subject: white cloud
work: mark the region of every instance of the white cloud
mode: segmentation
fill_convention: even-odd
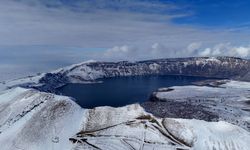
[[[234,48],[234,49],[238,55],[238,56],[243,57],[249,57],[250,55],[250,46],[248,47],[238,47]]]
[[[200,42],[194,42],[190,44],[189,44],[187,48],[187,52],[190,54],[196,53],[194,52],[197,51],[200,47],[201,49],[202,43]]]
[[[136,58],[137,53],[137,49],[133,47],[130,47],[126,45],[122,45],[124,46],[116,46],[112,48],[105,51],[104,54],[104,58],[116,60],[134,60],[132,59]]]
[[[202,56],[210,56],[211,54],[211,48],[206,48],[206,49],[200,52],[199,55]]]
[[[143,47],[135,46],[124,45],[122,46],[114,46],[113,48],[109,49],[108,49],[102,53],[99,53],[99,55],[103,56],[101,59],[99,56],[99,59],[112,60],[129,60],[133,61],[137,60],[152,59],[159,58],[174,57],[176,51],[172,50],[174,49],[169,49],[162,44],[158,43],[154,43],[151,45],[144,45]]]
[[[154,56],[160,55],[158,54],[161,53],[162,53],[164,49],[166,49],[164,45],[163,47],[163,45],[158,43],[154,43],[151,47],[151,49],[149,53]]]
[[[249,58],[250,56],[250,46],[241,46],[233,45],[230,43],[223,43],[215,44],[214,46],[210,47],[203,46],[201,42],[196,42],[189,44],[184,48],[177,48],[179,49],[169,47],[160,43],[154,43],[150,46],[147,46],[147,48],[133,47],[127,45],[121,46],[116,46],[111,49],[106,50],[103,55],[104,57],[100,59],[111,60],[138,60],[149,59],[162,58],[183,57],[197,57],[202,56],[202,57],[206,56],[210,57],[211,56],[231,56],[236,57]],[[100,52],[99,55],[100,57]]]
[[[221,44],[217,44],[214,46],[209,48],[201,49],[198,56],[231,56],[238,57],[249,58],[250,56],[250,46],[234,46],[230,43],[219,43]]]

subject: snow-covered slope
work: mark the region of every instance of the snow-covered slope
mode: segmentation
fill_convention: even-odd
[[[226,150],[230,149],[239,150],[247,150],[250,145],[250,133],[240,127],[224,122],[208,122],[196,120],[161,118],[157,118],[147,112],[138,104],[131,105],[119,108],[103,107],[87,110],[80,107],[68,97],[45,93],[34,90],[19,88],[15,88],[0,93],[0,140],[1,150],[65,150],[72,149],[83,150],[92,149],[113,150],[126,150],[171,149],[169,150],[184,149],[188,150],[190,149],[199,150],[203,149],[212,150]]]
[[[2,92],[0,95],[0,140],[1,150],[13,150],[17,149],[28,150],[71,149],[72,147],[71,142],[67,139],[79,130],[84,116],[84,110],[79,106],[67,97],[52,95],[54,94],[43,93],[33,90],[29,90],[21,88],[15,88],[10,90]]]
[[[162,89],[152,94],[151,100],[156,102],[146,102],[144,105],[147,110],[153,113],[158,116],[165,117],[195,118],[198,119],[213,121],[223,120],[239,126],[249,131],[250,131],[250,82],[228,81],[226,83],[218,86],[219,87],[197,86],[194,85],[190,86],[175,86],[170,89]]]
[[[39,82],[41,78],[43,78],[46,73],[42,73],[44,74],[38,74],[40,75],[26,77],[13,80],[11,80],[0,82],[0,91],[1,91],[15,87],[21,86],[25,86],[28,87],[29,85],[36,86],[41,86],[41,84]]]
[[[0,83],[0,90],[8,87],[12,87],[18,85],[24,87],[33,87],[41,91],[46,91],[53,92],[55,88],[63,85],[67,83],[76,83],[89,82],[100,78],[122,76],[152,75],[175,75],[198,76],[209,77],[224,78],[235,79],[239,80],[250,81],[250,61],[244,59],[229,57],[218,57],[214,58],[206,57],[188,58],[164,59],[153,60],[134,62],[128,62],[124,61],[120,62],[101,62],[89,61],[78,64],[73,65],[53,71],[52,72],[24,79],[11,81],[4,83],[6,84]]]

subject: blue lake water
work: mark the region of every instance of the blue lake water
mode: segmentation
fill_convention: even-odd
[[[125,77],[117,77],[113,78],[101,79],[102,83],[84,84],[68,84],[58,89],[62,95],[70,96],[76,99],[78,104],[85,108],[91,108],[99,106],[111,106],[116,107],[134,103],[139,103],[144,102],[149,99],[151,93],[161,87],[180,86],[187,85],[191,85],[193,82],[208,79],[203,77],[195,77],[185,76],[169,75],[167,76],[147,76]]]

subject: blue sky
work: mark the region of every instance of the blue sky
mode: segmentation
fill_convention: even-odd
[[[218,27],[232,28],[242,26],[249,26],[250,20],[250,8],[249,10],[250,5],[250,1],[248,0],[237,1],[235,0],[177,0],[175,3],[179,5],[184,5],[188,6],[183,10],[185,11],[189,11],[194,14],[190,16],[185,18],[180,18],[175,20],[176,23],[187,24],[195,25],[199,26]]]
[[[250,0],[244,0],[239,1],[227,0],[132,0],[1,0],[0,5],[0,67],[1,73],[0,80],[11,78],[52,70],[62,66],[90,59],[114,61],[123,60],[137,60],[176,57],[205,56],[234,56],[246,58],[250,58]],[[33,64],[37,64],[35,68]]]
[[[106,1],[104,5],[102,1],[95,1],[88,5],[92,6],[87,10],[90,11],[94,8],[95,9],[106,9],[114,11],[126,11],[146,13],[166,14],[173,13],[171,14],[179,13],[190,14],[187,16],[178,18],[171,20],[175,23],[180,24],[187,24],[199,26],[210,27],[222,27],[231,28],[245,26],[249,26],[250,22],[250,8],[250,1],[248,0],[237,1],[233,0],[150,0],[141,0],[128,1],[130,0],[120,1],[114,0]],[[57,8],[65,6],[72,10],[83,12],[87,9],[82,9],[81,4],[84,0],[43,0],[42,3],[47,7]],[[152,6],[146,7],[141,7],[141,5],[128,5],[128,2],[133,3],[138,3],[142,2],[150,4],[151,2]],[[176,7],[176,9],[169,9],[169,7],[163,7],[166,6],[171,5]]]

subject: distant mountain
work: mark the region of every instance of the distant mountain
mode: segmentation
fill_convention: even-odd
[[[0,88],[10,87],[17,86],[28,87],[32,87],[42,91],[53,91],[57,88],[68,83],[78,83],[91,82],[97,79],[103,78],[125,76],[155,75],[174,75],[197,76],[205,77],[222,78],[231,79],[243,81],[250,81],[250,60],[232,57],[193,57],[189,58],[178,58],[160,59],[143,61],[133,62],[124,61],[118,62],[107,62],[89,61],[78,64],[72,65],[67,67],[61,68],[52,72],[41,74],[37,76],[29,77],[0,84]]]
[[[69,81],[86,80],[93,80],[99,78],[122,76],[150,75],[175,75],[198,76],[208,77],[225,78],[229,78],[243,80],[250,80],[250,76],[246,75],[250,72],[250,62],[249,60],[231,57],[218,57],[214,58],[204,57],[196,57],[192,58],[185,58],[163,59],[153,60],[133,62],[128,62],[124,61],[120,62],[92,62],[75,65],[70,67],[62,68],[53,74],[58,74],[58,78],[61,75],[68,78]],[[46,81],[46,76],[41,81]]]
[[[72,82],[74,83],[90,81],[100,78],[124,76],[152,75],[174,75],[197,76],[207,77],[222,78],[233,79],[246,81],[250,81],[250,62],[249,60],[231,57],[220,57],[214,58],[204,57],[200,58],[193,57],[195,58],[185,58],[163,59],[153,60],[134,62],[128,62],[124,61],[120,62],[88,62],[70,66],[70,67],[63,68],[51,73],[47,73],[44,77],[40,79],[40,83],[45,83],[48,87],[48,83],[53,85],[53,87],[57,87],[53,84],[61,85],[60,84]]]

